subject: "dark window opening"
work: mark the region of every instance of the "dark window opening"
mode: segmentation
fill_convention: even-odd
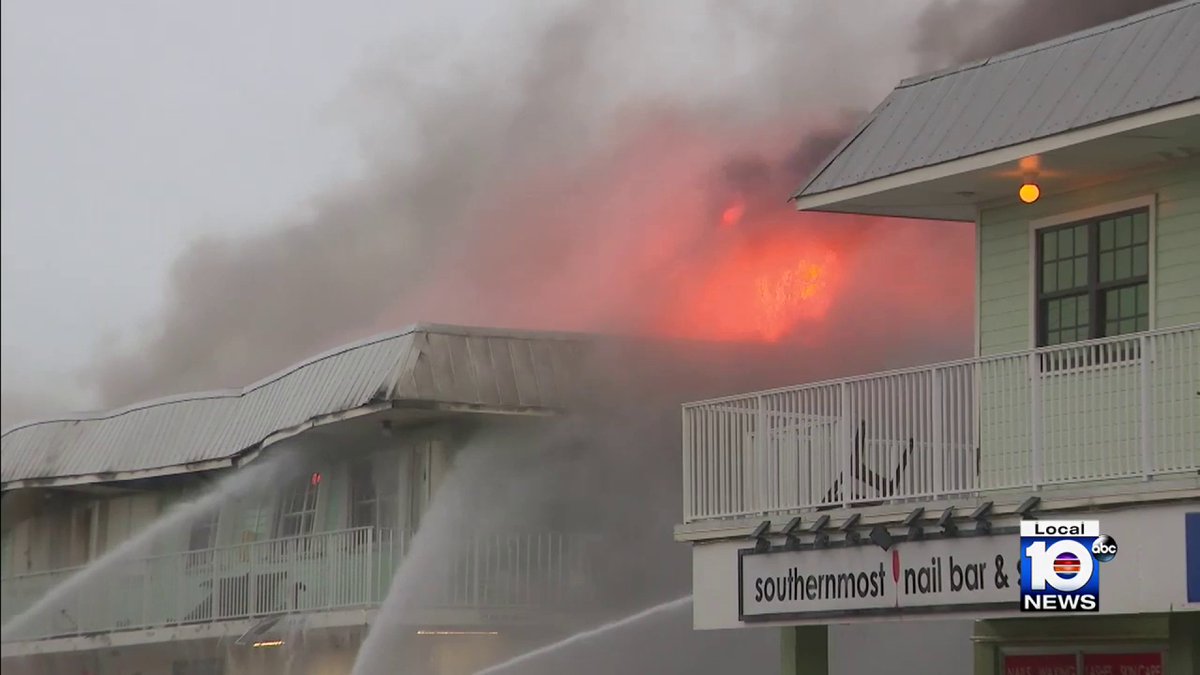
[[[1084,340],[1122,335],[1147,330],[1149,326],[1149,209],[1144,208],[1039,230],[1037,236],[1037,346],[1050,346]]]
[[[398,513],[398,468],[386,455],[375,460],[365,459],[353,464],[350,469],[350,528],[371,527],[387,529],[395,527]]]

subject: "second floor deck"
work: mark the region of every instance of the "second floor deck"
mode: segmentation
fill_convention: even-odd
[[[113,565],[98,565],[94,578],[79,577],[70,591],[44,604],[10,630],[8,623],[74,576],[89,574],[85,567],[4,577],[1,585],[5,643],[178,626],[190,626],[285,615],[353,609],[376,610],[386,598],[395,572],[410,550],[410,538],[405,532],[365,527],[216,548],[121,560]],[[580,608],[592,600],[596,589],[589,565],[592,540],[585,535],[537,532],[533,533],[495,533],[458,537],[434,569],[422,570],[413,624],[436,622],[439,615],[460,623],[513,620],[536,613]]]
[[[1194,475],[1200,470],[1200,325],[1193,325],[817,383],[687,404],[683,409],[684,522],[692,522],[902,501],[932,500],[1007,490],[1035,491],[1057,486]]]

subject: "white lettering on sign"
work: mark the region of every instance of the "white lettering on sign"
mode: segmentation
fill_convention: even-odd
[[[901,543],[886,552],[870,545],[801,551],[784,551],[761,554],[744,554],[741,558],[741,613],[744,618],[778,615],[930,606],[1005,604],[1018,605],[1017,562],[1019,550],[1015,536],[931,540]]]

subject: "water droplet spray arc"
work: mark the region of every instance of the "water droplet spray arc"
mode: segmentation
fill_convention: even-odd
[[[216,482],[209,491],[195,499],[176,505],[143,530],[93,561],[52,588],[28,609],[12,618],[0,628],[0,632],[5,640],[16,639],[36,621],[70,601],[72,595],[86,588],[103,584],[105,575],[119,570],[130,561],[145,554],[161,538],[186,526],[197,517],[219,507],[230,499],[242,496],[267,483],[280,469],[278,460],[274,459],[228,474]]]
[[[653,620],[661,615],[681,609],[690,605],[693,597],[689,595],[684,597],[657,605],[637,613],[576,634],[557,642],[534,650],[476,672],[476,675],[491,675],[509,670],[543,656],[569,648],[578,643],[601,637],[608,633],[620,630],[641,622]]]

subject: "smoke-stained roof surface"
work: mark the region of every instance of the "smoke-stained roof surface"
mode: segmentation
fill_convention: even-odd
[[[1022,143],[1200,98],[1200,0],[1189,0],[953,69],[903,80],[852,136],[820,167],[794,198],[817,194]]]
[[[123,472],[185,471],[189,465],[230,459],[256,447],[274,434],[296,428],[310,421],[377,403],[407,402],[463,405],[496,410],[540,409],[553,410],[565,408],[569,384],[577,377],[585,342],[581,336],[418,324],[399,333],[349,345],[305,361],[244,389],[186,395],[151,401],[108,412],[79,414],[14,426],[4,431],[0,453],[3,485],[28,480],[75,477],[80,484]]]

